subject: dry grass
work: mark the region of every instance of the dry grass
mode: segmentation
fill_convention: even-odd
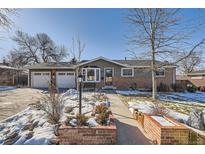
[[[180,113],[188,115],[193,108],[205,109],[203,108],[205,107],[195,104],[181,104],[170,101],[169,102],[167,101],[160,101],[162,100],[153,101],[151,97],[135,96],[128,96],[118,95],[121,100],[122,100],[127,106],[129,101],[137,101],[135,100],[144,101],[148,101],[154,103],[152,104],[157,104],[158,108],[162,111],[155,111],[157,112],[161,112],[166,108],[176,111]],[[166,114],[165,112],[164,114]]]

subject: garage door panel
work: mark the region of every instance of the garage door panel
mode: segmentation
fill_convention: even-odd
[[[57,87],[60,88],[75,88],[75,72],[57,72],[56,75],[56,79]]]
[[[50,81],[51,75],[50,77],[50,72],[32,72],[31,79],[32,83],[32,87],[37,88],[48,88],[51,80]]]

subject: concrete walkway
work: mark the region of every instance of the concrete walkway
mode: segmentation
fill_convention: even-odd
[[[111,109],[116,119],[117,131],[118,139],[117,144],[120,145],[143,145],[150,144],[148,139],[144,136],[138,128],[136,122],[131,113],[128,109],[127,107],[120,99],[116,94],[107,94],[111,103]]]

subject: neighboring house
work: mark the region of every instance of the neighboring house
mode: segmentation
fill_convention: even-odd
[[[203,91],[205,91],[205,70],[197,70],[199,71],[195,71],[191,73],[189,73],[183,76],[181,75],[177,76],[177,83],[179,83],[185,86],[187,86],[187,84],[192,84],[200,90]]]
[[[127,89],[131,88],[144,89],[151,89],[151,70],[150,72],[151,60],[112,60],[102,57],[98,57],[98,58],[86,61],[82,61],[78,63],[69,63],[65,62],[55,63],[48,63],[36,64],[29,67],[29,86],[35,88],[48,88],[49,83],[53,84],[58,88],[76,88],[77,82],[77,76],[82,73],[83,77],[83,88],[108,88]],[[163,83],[169,86],[175,84],[176,78],[176,67],[168,63],[156,62],[160,65],[162,64],[164,65],[157,73],[157,84]]]
[[[10,67],[7,63],[3,62],[5,63],[0,63],[0,86],[10,86],[15,84],[14,78],[15,74],[15,70],[17,70],[13,67]]]
[[[191,73],[187,74],[188,80],[194,85],[200,89],[200,90],[205,91],[205,70],[197,70],[199,71],[195,71]]]
[[[14,68],[15,67],[10,67],[8,63],[4,62],[2,63],[0,63],[0,86],[26,86],[28,85],[27,80],[28,82],[28,72],[26,70]]]

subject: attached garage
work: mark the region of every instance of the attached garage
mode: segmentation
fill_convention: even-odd
[[[56,74],[56,84],[57,88],[75,88],[75,72],[67,71],[57,71]]]
[[[31,72],[31,87],[36,88],[48,88],[51,81],[51,73],[49,72]]]

